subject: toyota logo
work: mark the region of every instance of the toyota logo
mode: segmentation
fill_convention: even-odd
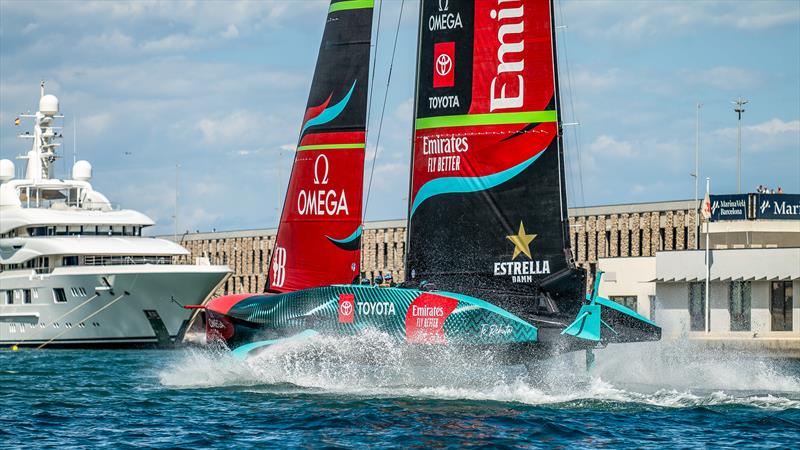
[[[436,61],[436,71],[438,75],[442,76],[446,76],[451,72],[453,65],[452,61],[449,55],[443,53],[439,55]]]
[[[345,301],[340,304],[340,314],[344,316],[348,316],[352,315],[353,309],[353,303],[349,301]]]

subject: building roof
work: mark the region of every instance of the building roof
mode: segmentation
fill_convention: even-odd
[[[736,249],[714,250],[709,251],[711,256],[710,281],[750,281],[795,280],[800,279],[800,248],[771,248],[769,249]],[[668,282],[686,282],[706,280],[705,251],[701,250],[682,251],[658,252],[656,256],[656,278],[649,281]]]

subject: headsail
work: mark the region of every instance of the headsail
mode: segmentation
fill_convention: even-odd
[[[364,155],[371,30],[373,7],[373,0],[332,0],[330,6],[310,92],[271,262],[267,290],[274,292],[286,292],[329,284],[350,282],[359,275]]]
[[[415,280],[433,282],[437,288],[462,292],[486,299],[514,311],[513,305],[544,290],[558,297],[565,294],[565,284],[578,307],[581,299],[582,273],[572,270],[570,261],[564,171],[561,147],[551,1],[547,0],[502,0],[486,1],[422,0],[420,45],[418,51],[417,88],[414,147],[409,214],[407,273]]]

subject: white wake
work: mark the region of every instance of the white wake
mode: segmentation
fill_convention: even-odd
[[[394,338],[375,332],[367,332],[351,338],[317,336],[308,340],[288,342],[274,346],[246,361],[237,360],[224,351],[189,349],[179,352],[170,365],[159,373],[160,383],[167,388],[199,388],[232,387],[267,393],[321,393],[358,397],[419,398],[513,402],[535,405],[578,407],[596,402],[611,402],[681,408],[704,406],[741,405],[773,409],[800,408],[800,363],[765,359],[739,358],[728,352],[711,352],[686,342],[663,342],[611,346],[597,352],[597,366],[590,374],[585,371],[582,353],[576,353],[541,362],[542,370],[530,377],[524,367],[503,365],[494,361],[491,354],[462,354],[446,347],[398,346]]]

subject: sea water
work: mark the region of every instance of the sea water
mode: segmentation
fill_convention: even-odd
[[[0,351],[0,448],[145,447],[172,448],[327,447],[425,448],[447,446],[597,448],[650,448],[747,447],[798,448],[800,444],[800,361],[744,357],[732,352],[711,352],[686,342],[663,342],[612,346],[596,352],[598,365],[587,374],[582,354],[567,355],[543,362],[532,375],[522,367],[495,363],[491,354],[465,354],[426,346],[398,347],[386,336],[368,333],[348,339],[320,337],[278,346],[244,362],[220,350],[198,349],[123,351],[43,350]]]

